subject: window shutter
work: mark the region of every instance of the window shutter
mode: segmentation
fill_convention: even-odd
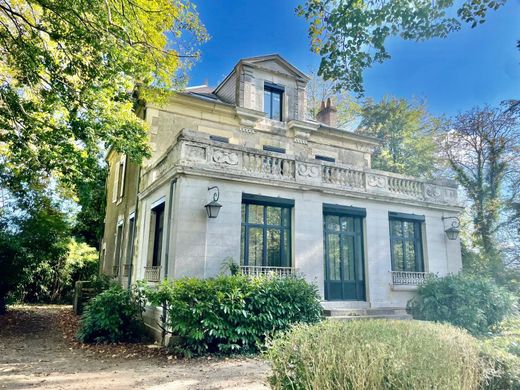
[[[116,203],[118,199],[119,189],[119,162],[117,162],[114,166],[114,179],[112,193],[112,203]]]
[[[125,184],[126,180],[126,172],[127,156],[125,155],[124,154],[121,158],[120,164],[122,164],[123,168],[121,172],[122,172],[122,176],[123,177],[119,178],[120,183],[120,187],[119,198],[122,198],[124,194]]]

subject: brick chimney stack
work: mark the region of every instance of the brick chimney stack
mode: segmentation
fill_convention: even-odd
[[[316,116],[316,120],[330,127],[337,127],[337,111],[336,107],[332,106],[330,97],[326,102],[322,101],[320,109]]]

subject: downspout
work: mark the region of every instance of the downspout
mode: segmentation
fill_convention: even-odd
[[[167,232],[166,236],[167,240],[165,252],[164,276],[166,280],[168,277],[169,255],[170,245],[171,226],[172,222],[172,212],[174,201],[173,196],[174,198],[174,192],[177,181],[177,179],[173,179],[170,184],[169,197],[169,203],[167,221],[168,221],[167,228]]]
[[[165,252],[164,271],[164,277],[167,281],[168,275],[169,256],[170,246],[170,241],[172,218],[172,212],[174,201],[174,191],[177,183],[177,179],[173,179],[170,184],[169,193],[169,203],[167,219],[167,228],[166,239],[167,239]],[[166,336],[167,318],[167,306],[164,302],[162,309],[163,313],[162,314],[162,340],[161,344],[165,345]]]
[[[128,255],[127,264],[129,265],[128,276],[128,290],[131,290],[133,269],[133,259],[134,255],[137,232],[138,217],[139,205],[139,190],[141,178],[141,165],[139,165],[138,175],[135,194],[136,194],[136,202],[134,216],[134,222],[132,230],[132,244]]]

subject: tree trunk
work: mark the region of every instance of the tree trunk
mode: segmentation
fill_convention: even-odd
[[[1,295],[0,296],[0,315],[2,315],[6,313],[6,301],[5,296]]]

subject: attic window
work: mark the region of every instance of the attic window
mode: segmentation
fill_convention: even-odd
[[[211,135],[210,136],[210,140],[218,142],[227,143],[229,143],[229,138],[221,136]]]
[[[287,151],[283,148],[268,145],[264,145],[263,148],[264,151],[267,151],[272,152],[285,154],[286,152]]]
[[[321,155],[316,155],[315,158],[316,160],[327,161],[325,162],[330,162],[334,163],[335,161],[335,159],[334,158]]]
[[[268,83],[264,83],[264,111],[267,115],[268,118],[275,120],[282,121],[282,100],[284,90],[283,87],[273,84]]]

